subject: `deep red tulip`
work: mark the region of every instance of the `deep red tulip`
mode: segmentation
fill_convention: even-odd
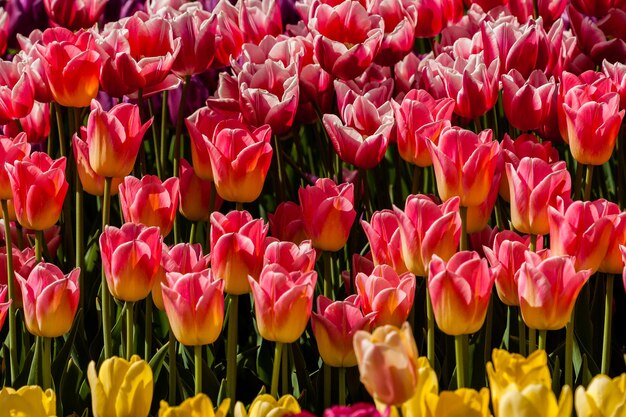
[[[376,63],[386,66],[394,65],[410,52],[413,48],[416,26],[418,18],[417,6],[413,1],[407,0],[367,0],[367,10],[370,15],[379,15],[383,18],[385,31],[378,54],[375,59]]]
[[[231,4],[229,0],[219,0],[212,13],[217,16],[217,20],[216,35],[221,37],[221,41],[216,44],[215,57],[213,63],[213,67],[220,67],[229,66],[231,62],[231,58],[235,58],[239,56],[244,42],[244,35],[239,24],[238,8]]]
[[[180,38],[180,49],[172,66],[172,72],[182,78],[201,73],[207,70],[213,61],[215,51],[216,35],[216,26],[217,22],[215,16],[203,10],[196,8],[192,8],[171,19],[171,25],[174,38]]]
[[[525,131],[536,130],[544,124],[550,110],[551,99],[556,90],[556,85],[552,77],[549,81],[541,70],[534,70],[526,81],[517,70],[513,69],[509,73],[502,76],[503,92],[503,105],[506,117],[511,125],[518,129]]]
[[[445,27],[461,19],[463,15],[463,4],[461,0],[421,0],[417,2],[418,18],[415,35],[416,38],[431,38],[438,35]]]
[[[52,23],[72,30],[77,30],[83,28],[88,28],[94,25],[99,19],[102,14],[107,3],[107,0],[86,0],[76,1],[54,0],[43,0],[46,12],[49,18]]]
[[[290,201],[279,203],[274,213],[268,214],[270,231],[272,236],[282,241],[290,241],[299,244],[308,238],[304,226],[304,221],[302,209],[298,204]]]

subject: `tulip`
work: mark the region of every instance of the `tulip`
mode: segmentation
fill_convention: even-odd
[[[21,133],[13,138],[7,137],[0,137],[0,164],[4,165],[5,163],[12,164],[16,161],[21,160],[29,154],[30,154],[30,146],[26,141],[26,134]],[[0,199],[5,200],[9,200],[13,198],[13,195],[7,170],[0,170]]]
[[[486,228],[493,212],[499,192],[499,185],[501,182],[502,173],[497,172],[492,179],[492,184],[487,197],[480,205],[467,207],[467,214],[466,233],[471,234],[480,232]]]
[[[272,264],[278,264],[290,272],[300,271],[304,273],[312,271],[314,268],[316,260],[316,251],[311,247],[311,242],[307,240],[298,245],[292,242],[282,241],[276,241],[271,243],[265,248],[264,259],[264,266]]]
[[[207,417],[226,417],[229,411],[230,403],[230,399],[224,399],[218,408],[214,410],[212,401],[206,394],[201,393],[187,399],[177,406],[169,405],[165,401],[161,400],[158,417],[198,417],[202,416]]]
[[[402,244],[402,256],[408,270],[417,276],[424,277],[428,276],[428,266],[434,254],[447,261],[457,250],[460,241],[461,223],[458,211],[459,198],[453,198],[438,206],[432,199],[424,195],[411,195],[407,198],[404,212],[394,206],[394,211],[398,220]]]
[[[438,395],[430,394],[427,399],[427,406],[429,411],[429,415],[433,417],[447,417],[455,415],[461,416],[491,417],[491,413],[489,407],[489,390],[483,387],[479,392],[472,389],[465,388],[461,388],[454,391],[443,391]]]
[[[212,61],[214,56],[216,36],[216,21],[215,16],[203,10],[197,9],[189,9],[170,20],[174,39],[180,38],[180,49],[172,66],[172,72],[181,78],[201,73],[208,69]]]
[[[179,190],[179,179],[175,177],[167,179],[163,182],[156,176],[146,175],[140,179],[128,175],[119,186],[119,192],[120,204],[125,222],[141,223],[147,226],[158,226],[163,236],[167,236],[172,229],[178,208]]]
[[[283,32],[283,26],[279,2],[275,0],[264,1],[256,0],[242,0],[239,4],[239,25],[245,37],[246,41],[259,44],[266,35],[277,36]]]
[[[4,126],[3,131],[5,135],[12,137],[17,137],[22,130],[26,134],[28,143],[43,143],[48,137],[50,133],[50,115],[49,104],[47,103],[34,102],[31,112],[26,116],[17,120],[11,121]]]
[[[43,230],[51,228],[59,219],[64,201],[68,188],[68,184],[65,177],[66,158],[62,157],[53,161],[48,155],[42,152],[36,152],[20,161],[16,161],[12,164],[5,163],[13,194],[13,202],[18,222],[25,228],[36,230]]]
[[[572,410],[572,393],[569,386],[563,386],[561,392],[558,402],[554,393],[551,388],[541,384],[532,384],[520,389],[516,384],[511,384],[502,395],[498,408],[494,408],[495,417],[567,417],[571,416]]]
[[[386,66],[394,65],[410,52],[413,48],[413,43],[418,16],[417,5],[410,1],[402,0],[387,0],[381,1],[369,0],[366,2],[368,11],[370,15],[379,15],[383,18],[384,24],[384,33],[379,52],[375,59],[376,63]]]
[[[262,219],[253,220],[252,216],[247,211],[232,211],[225,215],[215,211],[211,215],[211,239],[210,243],[211,251],[211,267],[216,277],[225,280],[224,292],[235,295],[247,294],[250,290],[248,275],[257,280],[263,266],[263,257],[267,228]]]
[[[324,410],[323,417],[385,417],[389,415],[378,411],[375,405],[368,403],[356,403],[349,406],[333,406]],[[385,409],[386,405],[384,405]]]
[[[611,63],[605,60],[603,63],[603,71],[606,76],[612,80],[620,96],[620,108],[622,109],[626,108],[626,64],[620,63],[619,62]]]
[[[618,274],[622,272],[624,264],[621,257],[620,246],[626,244],[626,212],[622,212],[618,205],[607,201],[607,211],[608,217],[612,219],[612,230],[606,254],[598,269],[599,272],[603,272],[609,274]]]
[[[162,238],[157,227],[147,227],[143,225],[131,223],[126,223],[120,229],[110,226],[106,226],[104,231],[100,237],[100,245],[103,267],[110,293],[119,300],[133,302],[141,300],[147,297],[151,290],[158,273],[162,254]]]
[[[524,321],[530,328],[541,330],[557,330],[562,328],[569,322],[577,296],[591,274],[591,270],[576,271],[573,258],[566,256],[552,256],[544,260],[538,255],[528,252],[526,256],[526,262],[520,267],[518,279],[518,289],[521,313]]]
[[[460,199],[460,205],[466,207],[480,205],[487,197],[492,184],[493,178],[500,164],[500,148],[497,141],[492,141],[492,130],[483,131],[478,135],[470,131],[457,128],[445,129],[440,136],[438,145],[427,142],[430,151],[437,183],[437,187],[440,197],[445,201],[457,195]]]
[[[556,85],[553,77],[548,79],[542,70],[534,70],[526,80],[516,69],[511,69],[508,74],[502,75],[503,93],[503,105],[506,117],[511,125],[518,129],[525,131],[535,130],[543,125],[549,113],[550,99],[556,91]]]
[[[536,350],[527,357],[501,349],[494,349],[492,355],[492,362],[487,362],[486,367],[494,410],[498,410],[500,401],[509,386],[514,385],[521,389],[537,384],[543,385],[547,388],[551,388],[552,380],[548,366],[548,359],[545,350]]]
[[[444,333],[456,336],[474,333],[480,329],[484,322],[495,277],[489,268],[486,260],[480,258],[476,252],[463,251],[453,255],[447,263],[435,255],[430,263],[429,268],[428,290],[432,299],[433,309],[437,325]],[[461,316],[464,320],[458,320]]]
[[[409,323],[404,323],[401,329],[388,325],[376,328],[372,334],[362,330],[355,333],[353,340],[354,348],[357,359],[361,381],[374,399],[388,405],[399,405],[412,398],[418,383],[417,374],[418,352]]]
[[[549,207],[550,239],[551,254],[556,255],[569,255],[575,258],[575,266],[576,270],[589,269],[593,274],[597,271],[608,250],[609,240],[612,234],[613,222],[610,215],[619,209],[603,199],[593,201],[575,201],[565,209],[564,204],[558,204],[558,209]]]
[[[345,245],[348,239],[352,225],[356,216],[356,212],[354,208],[354,190],[353,185],[347,183],[336,185],[332,179],[326,178],[319,178],[313,186],[301,187],[298,192],[303,217],[305,233],[309,236],[315,248],[328,251],[338,251]]]
[[[223,201],[216,193],[213,189],[214,186],[212,181],[202,179],[196,175],[193,168],[185,159],[181,159],[179,171],[180,185],[178,195],[180,206],[179,210],[182,215],[189,220],[195,222],[207,222],[211,213],[221,207]],[[211,201],[211,196],[213,192],[213,201]]]
[[[12,300],[5,301],[8,291],[8,289],[7,285],[0,285],[0,329],[2,329],[2,327],[6,318],[7,313],[12,302]]]
[[[44,0],[43,2],[48,16],[52,23],[72,30],[77,30],[83,28],[88,28],[94,25],[99,19],[102,14],[108,1],[91,0],[71,2],[67,2],[63,0]]]
[[[575,392],[575,406],[578,417],[617,417],[622,416],[626,407],[626,374],[621,375],[612,379],[605,375],[596,375],[591,381],[586,389],[582,386],[578,387]]]
[[[244,42],[244,36],[241,28],[239,25],[238,8],[234,6],[227,0],[219,0],[217,4],[213,10],[213,14],[217,16],[217,25],[216,36],[221,36],[221,41],[216,44],[215,58],[213,62],[213,66],[218,68],[220,67],[229,66],[231,57],[237,57],[240,55],[242,46]]]
[[[380,47],[384,33],[384,21],[379,15],[370,16],[365,8],[358,2],[351,1],[349,2],[342,2],[335,6],[319,2],[311,6],[310,17],[308,23],[308,27],[314,35],[314,47],[315,57],[323,69],[337,78],[347,80],[354,78],[362,74],[373,61]]]
[[[365,220],[361,220],[361,224],[370,244],[373,260],[375,265],[380,265],[384,264],[392,266],[398,274],[402,274],[408,270],[402,256],[402,246],[401,233],[397,218],[394,212],[390,210],[382,210],[373,214],[369,224]]]
[[[313,295],[318,273],[314,271],[304,273],[300,272],[289,272],[277,263],[264,267],[257,282],[254,278],[250,277],[248,279],[255,302],[255,315],[259,334],[267,340],[283,343],[293,343],[303,334],[311,314]]]
[[[212,142],[207,142],[214,180],[217,192],[224,200],[242,203],[251,202],[258,198],[262,190],[271,161],[273,152],[269,142],[271,138],[271,128],[266,125],[253,130],[243,123],[233,120],[224,120],[217,125],[215,135]]]
[[[6,124],[13,120],[22,118],[28,116],[32,109],[34,104],[34,92],[29,72],[24,70],[22,65],[8,61],[0,61],[0,124]]]
[[[30,333],[36,336],[51,337],[58,337],[68,332],[71,328],[78,306],[80,295],[80,289],[78,285],[78,278],[80,274],[80,269],[76,268],[66,275],[54,264],[42,262],[35,266],[26,279],[16,274],[22,292],[26,327]]]
[[[51,388],[44,391],[41,387],[35,385],[21,387],[17,390],[9,387],[3,387],[0,391],[0,409],[4,416],[52,417],[56,416],[56,397],[54,392]]]
[[[114,357],[104,360],[97,374],[94,360],[89,363],[87,374],[92,397],[92,410],[94,417],[147,417],[149,413],[153,394],[153,375],[149,364],[134,354],[129,361],[118,357]]]
[[[261,394],[256,397],[250,406],[247,413],[244,406],[241,402],[237,402],[234,409],[234,417],[262,417],[283,416],[300,413],[301,409],[296,399],[291,395],[284,395],[277,400],[272,396],[268,394]]]
[[[538,158],[523,157],[518,167],[514,168],[512,164],[506,162],[506,171],[511,198],[511,223],[516,230],[522,233],[538,235],[543,235],[548,233],[550,229],[548,218],[548,207],[555,207],[559,198],[569,202],[571,189],[571,178],[563,161],[550,164]]]
[[[200,272],[194,272],[183,274],[172,272],[166,273],[166,282],[161,284],[164,305],[171,328],[177,340],[185,346],[199,346],[213,343],[220,335],[224,317],[224,298],[223,294],[224,280],[214,278],[210,268]]]
[[[83,190],[89,194],[97,196],[104,196],[105,181],[105,177],[97,174],[90,165],[88,144],[74,135],[72,139],[72,148],[78,174]],[[110,195],[116,195],[118,192],[118,187],[122,182],[122,178],[112,178],[111,189]]]
[[[401,326],[406,321],[413,306],[415,291],[415,276],[408,271],[399,276],[391,266],[385,265],[379,265],[374,268],[373,272],[369,275],[362,273],[357,274],[355,281],[357,292],[359,296],[363,313],[367,315],[373,313],[372,322],[373,327],[388,325]]]
[[[431,38],[439,35],[443,28],[461,19],[463,12],[463,5],[461,0],[423,0],[417,3],[418,18],[415,35],[416,38]]]
[[[130,174],[134,166],[144,134],[152,123],[152,119],[142,125],[138,106],[128,103],[122,103],[115,106],[108,111],[104,111],[101,104],[92,99],[90,112],[87,123],[87,128],[83,136],[88,148],[89,162],[94,172],[103,177],[122,178]]]
[[[450,122],[454,108],[454,100],[450,98],[443,98],[436,100],[425,90],[410,90],[400,103],[391,100],[397,126],[396,130],[398,149],[400,155],[405,161],[423,167],[432,165],[430,153],[426,142],[429,141],[435,144],[439,143],[439,137],[443,129],[450,126]]]
[[[303,241],[308,239],[304,227],[304,221],[301,207],[295,203],[290,201],[286,201],[279,204],[276,208],[275,212],[268,215],[270,231],[272,236],[282,241],[290,241],[299,244]]]
[[[370,331],[371,325],[372,313],[364,315],[360,308],[357,296],[351,296],[342,301],[333,301],[321,295],[317,299],[317,313],[313,312],[311,320],[313,331],[322,360],[329,366],[340,367],[349,367],[356,366],[357,362],[352,341],[355,333],[360,330]]]
[[[619,110],[620,96],[616,93],[609,93],[598,99],[592,99],[585,88],[575,88],[569,93],[571,105],[567,102],[562,105],[565,112],[567,125],[567,140],[573,157],[580,163],[590,165],[601,165],[609,160],[614,149],[620,127],[626,110]]]

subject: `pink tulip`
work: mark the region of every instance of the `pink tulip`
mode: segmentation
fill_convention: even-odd
[[[623,30],[625,19],[623,9],[613,8],[609,10],[606,14],[602,14],[603,19],[599,20],[593,17],[580,13],[572,4],[567,8],[567,12],[572,33],[576,36],[576,41],[577,48],[586,60],[591,61],[588,67],[593,68],[594,65],[600,66],[604,60],[611,62],[624,62],[624,54],[626,54],[626,42],[624,39]]]
[[[316,252],[311,245],[311,241],[303,241],[299,246],[292,242],[282,241],[276,241],[271,243],[265,248],[264,259],[264,266],[272,264],[277,264],[281,266],[286,270],[290,272],[299,271],[305,273],[313,270],[316,262]]]
[[[273,151],[269,142],[271,138],[271,127],[265,125],[253,130],[243,123],[233,120],[225,120],[218,124],[212,141],[207,143],[217,193],[225,200],[244,203],[256,200],[261,193],[272,158]]]
[[[244,36],[241,28],[239,24],[238,8],[234,6],[227,0],[219,0],[217,4],[213,10],[213,14],[217,16],[216,36],[221,37],[221,41],[216,44],[215,58],[213,62],[213,67],[220,67],[229,66],[231,57],[234,58],[239,56],[244,42]]]
[[[612,230],[608,245],[607,252],[598,269],[599,272],[611,274],[619,274],[623,269],[624,264],[623,264],[619,246],[626,244],[626,212],[622,212],[620,208],[617,204],[608,201],[605,202],[607,215],[612,221]]]
[[[268,0],[264,1],[258,0],[243,0],[239,3],[239,24],[241,29],[244,34],[246,41],[259,44],[266,35],[276,36],[282,33],[283,26],[279,2],[275,0]]]
[[[334,6],[316,0],[311,7],[308,27],[315,36],[314,45],[316,59],[323,69],[337,78],[347,80],[362,74],[373,61],[380,47],[384,33],[384,20],[379,16],[370,16],[362,5],[357,1],[342,2]]]
[[[13,138],[23,131],[26,134],[28,143],[43,143],[48,137],[50,133],[50,111],[49,104],[45,103],[34,102],[31,112],[26,116],[17,120],[11,121],[6,124],[3,129],[4,134]]]
[[[398,221],[394,212],[390,210],[383,210],[379,212],[374,212],[369,223],[361,219],[361,224],[369,242],[373,260],[376,266],[385,264],[391,266],[398,274],[402,274],[408,270],[402,256],[402,244],[400,227]]]
[[[557,203],[557,197],[566,201],[570,201],[571,181],[570,176],[563,161],[550,164],[538,158],[523,157],[516,170],[511,163],[506,163],[506,171],[511,198],[511,223],[516,230],[522,233],[528,234],[543,235],[548,233],[550,229],[548,221],[548,207],[554,207]]]
[[[612,80],[620,96],[620,108],[625,110],[626,106],[626,64],[620,63],[619,62],[611,63],[605,60],[603,63],[603,71],[606,76]]]
[[[72,139],[72,148],[78,174],[83,190],[89,194],[97,196],[104,196],[105,181],[105,177],[97,174],[93,169],[90,163],[89,154],[89,145],[75,134]],[[122,178],[113,178],[111,185],[110,195],[117,195],[119,186],[122,182]]]
[[[41,262],[32,270],[26,279],[16,274],[21,287],[23,297],[24,315],[25,324],[29,332],[35,336],[50,337],[58,337],[68,332],[71,328],[78,306],[80,295],[80,289],[78,285],[78,278],[80,274],[80,269],[76,268],[66,275],[54,264]]]
[[[482,231],[489,223],[499,192],[499,185],[501,181],[502,174],[499,172],[494,175],[490,189],[487,198],[480,204],[476,206],[471,206],[467,208],[467,233],[471,234]]]
[[[577,296],[592,273],[588,270],[576,271],[573,258],[568,256],[551,256],[544,260],[538,255],[527,251],[526,261],[521,265],[518,278],[518,288],[521,312],[524,322],[531,328],[541,330],[557,330],[562,328],[569,322]]]
[[[317,313],[312,312],[311,324],[320,355],[326,365],[337,367],[350,367],[358,365],[353,345],[353,335],[360,330],[371,331],[371,314],[365,315],[360,310],[358,297],[354,295],[350,296],[343,301],[333,301],[321,295],[317,299]]]
[[[140,224],[126,223],[119,229],[108,225],[100,237],[100,247],[103,266],[109,290],[113,296],[119,300],[133,302],[141,300],[147,297],[153,286],[159,271],[162,254],[162,237],[157,227],[147,227]]]
[[[420,58],[413,52],[412,52],[394,66],[394,80],[395,88],[397,93],[407,93],[412,89],[416,88],[416,84],[419,79],[418,69],[420,65]]]
[[[16,276],[28,277],[28,276],[36,264],[35,253],[33,248],[26,248],[21,251],[13,245],[12,252],[13,256],[14,280],[14,296],[12,301],[17,308],[22,307],[22,295],[20,286]],[[0,249],[0,286],[4,285],[8,285],[6,246]]]
[[[417,3],[418,18],[415,35],[416,38],[431,38],[440,34],[443,29],[450,24],[454,23],[459,20],[463,15],[463,5],[461,0],[422,0]]]
[[[279,265],[274,264],[264,267],[257,282],[254,278],[248,277],[254,300],[256,321],[259,333],[264,339],[282,343],[292,343],[298,340],[304,331],[311,315],[314,289],[317,279],[317,272],[311,271],[306,273],[300,272],[289,272]]]
[[[357,274],[355,281],[357,292],[359,296],[363,313],[367,315],[373,313],[372,326],[377,327],[389,324],[397,327],[406,321],[413,306],[416,285],[415,276],[408,271],[399,276],[390,265],[378,265],[369,276],[363,273]]]
[[[568,255],[574,257],[574,264],[577,270],[589,270],[594,274],[606,255],[613,226],[613,221],[610,215],[615,212],[604,198],[596,201],[576,201],[567,206],[561,201],[554,207],[549,207],[550,243],[551,252],[553,256]]]
[[[147,226],[158,226],[163,236],[167,236],[172,229],[178,208],[179,192],[179,179],[175,177],[162,182],[157,176],[146,175],[140,179],[130,176],[125,177],[119,188],[120,204],[125,222],[141,223]]]
[[[29,72],[24,70],[23,65],[7,61],[0,61],[0,124],[6,124],[11,121],[25,117],[31,112],[34,104],[34,91]]]
[[[223,293],[224,281],[214,277],[210,269],[203,270],[205,271],[182,274],[175,272],[167,272],[166,277],[166,282],[161,284],[164,305],[170,326],[177,340],[182,344],[188,346],[197,346],[210,344],[216,341],[222,330],[224,318],[224,297]]]
[[[0,163],[3,167],[5,163],[12,164],[16,161],[21,160],[29,154],[30,154],[30,145],[26,141],[26,134],[20,133],[13,138],[9,137],[0,137]],[[13,198],[10,180],[6,169],[4,170],[0,170],[0,199],[5,200],[9,200]]]
[[[435,320],[438,326],[444,333],[455,336],[474,333],[480,330],[484,322],[495,277],[489,268],[486,260],[480,258],[476,252],[462,251],[452,256],[447,263],[437,256],[434,256],[429,266],[428,290],[431,296]]]
[[[59,219],[64,201],[68,188],[68,184],[65,178],[66,157],[62,157],[53,161],[46,153],[36,152],[20,161],[16,161],[12,164],[5,163],[13,194],[13,202],[18,222],[25,228],[37,230],[44,230],[53,226]]]
[[[247,211],[232,211],[225,215],[218,212],[213,212],[210,219],[211,225],[211,267],[216,277],[225,280],[225,293],[239,295],[250,292],[250,287],[248,281],[248,275],[257,280],[263,266],[263,256],[266,244],[265,243],[268,228],[261,219],[254,219]]]
[[[221,207],[223,200],[216,194],[212,181],[202,179],[196,175],[193,168],[184,158],[180,160],[179,176],[180,180],[179,195],[178,199],[180,203],[180,211],[183,216],[189,220],[195,222],[202,221],[207,222],[211,213]],[[213,192],[213,200],[211,203],[211,196]]]
[[[550,99],[557,89],[553,77],[549,81],[542,71],[536,70],[531,73],[528,79],[524,79],[520,73],[513,68],[509,73],[502,76],[503,90],[503,103],[505,114],[511,125],[523,131],[535,130],[542,126],[546,119],[549,113]]]
[[[485,130],[478,135],[470,131],[455,127],[447,129],[440,136],[438,145],[427,142],[430,151],[437,183],[437,189],[442,200],[447,200],[455,196],[460,197],[460,205],[466,207],[480,205],[487,197],[492,185],[493,178],[498,169],[501,162],[500,149],[498,142],[492,140],[492,130]]]
[[[453,198],[438,206],[430,197],[423,195],[411,195],[407,197],[404,211],[393,207],[399,224],[402,244],[402,255],[408,270],[417,276],[425,278],[428,274],[428,265],[435,254],[447,261],[457,250],[460,241],[461,221],[459,214],[459,198]]]
[[[8,287],[5,285],[0,285],[0,330],[1,330],[7,315],[10,306],[12,302],[12,299],[5,302],[8,292]]]
[[[408,162],[422,167],[431,166],[432,162],[427,141],[437,144],[443,128],[450,127],[450,122],[454,108],[454,100],[450,98],[444,98],[436,100],[425,90],[410,90],[399,104],[393,100],[391,104],[395,114],[398,151],[403,159]]]
[[[287,201],[279,204],[276,208],[275,212],[268,214],[270,231],[272,236],[282,241],[290,241],[299,244],[303,241],[308,239],[304,226],[304,222],[302,208],[297,204],[291,201]]]
[[[54,0],[44,0],[43,3],[47,14],[52,23],[72,30],[91,27],[98,21],[104,10],[108,0],[88,0],[76,1]]]
[[[413,49],[415,31],[418,18],[417,5],[413,2],[409,0],[366,0],[367,10],[370,15],[380,15],[383,19],[385,32],[381,44],[379,52],[375,59],[376,63],[387,66],[393,65],[399,61]]]
[[[346,244],[356,213],[354,207],[354,192],[353,185],[347,183],[336,185],[332,179],[326,178],[319,178],[313,186],[301,187],[298,192],[303,218],[305,231],[311,240],[315,248],[328,251],[338,251]]]
[[[213,60],[215,48],[216,36],[215,34],[217,22],[215,16],[203,10],[196,8],[186,10],[170,20],[174,39],[180,38],[180,49],[172,66],[172,72],[181,78],[201,73],[207,70]]]

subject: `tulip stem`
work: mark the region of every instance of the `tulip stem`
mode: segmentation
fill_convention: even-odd
[[[270,394],[275,398],[277,398],[280,375],[279,371],[281,367],[281,359],[283,355],[283,343],[279,342],[275,342],[275,353],[273,365],[271,385],[271,389]]]
[[[160,151],[158,146],[159,144],[157,140],[157,133],[155,123],[151,123],[151,130],[153,142],[153,148],[154,158],[157,175],[160,179],[163,179],[162,172],[160,155]],[[148,108],[150,117],[153,118],[154,116],[152,102],[148,99]]]
[[[126,301],[126,327],[127,325],[126,334],[127,339],[126,342],[126,356],[128,361],[134,353],[134,302]]]
[[[111,333],[112,331],[110,313],[110,306],[111,300],[105,273],[103,265],[102,269],[101,282],[101,290],[102,306],[101,306],[104,347],[104,358],[107,359],[112,356],[112,348]],[[104,233],[106,227],[110,221],[110,202],[112,178],[106,176],[104,186],[104,191],[102,203],[102,226],[101,233]]]
[[[322,257],[323,255],[324,263],[323,292],[324,296],[332,300],[332,288],[331,275],[332,263],[331,252],[324,251]]]
[[[457,370],[457,388],[466,388],[466,368],[467,364],[465,359],[468,355],[467,348],[468,350],[468,335],[456,335],[455,338],[455,354],[456,358]]]
[[[522,356],[526,356],[526,326],[521,313],[521,309],[519,310],[518,311],[518,321],[519,343],[519,352]]]
[[[323,366],[323,399],[324,409],[330,408],[331,404],[331,382],[332,370],[330,366],[324,363]]]
[[[189,238],[189,242],[190,244],[194,244],[196,236],[197,224],[197,222],[191,222],[190,233]]]
[[[581,196],[582,190],[583,165],[581,163],[577,162],[576,166],[574,191],[573,200],[579,200]]]
[[[178,110],[177,116],[176,131],[175,135],[173,148],[174,152],[173,157],[173,176],[177,177],[178,175],[180,155],[180,147],[183,123],[184,119],[184,115],[185,103],[188,93],[190,85],[190,76],[186,76],[183,81],[183,85]]]
[[[533,353],[537,348],[536,337],[536,330],[533,328],[528,327],[528,342],[529,344],[528,349],[528,353],[529,355]]]
[[[547,332],[546,330],[539,330],[538,333],[538,348],[541,350],[546,350]]]
[[[152,352],[152,345],[153,329],[152,325],[153,317],[153,303],[152,296],[153,295],[149,294],[146,299],[145,320],[145,326],[144,349],[144,357],[148,360],[150,359]]]
[[[586,170],[585,188],[584,193],[584,201],[589,201],[591,197],[591,189],[593,177],[593,172],[594,166],[592,165],[587,165]]]
[[[339,396],[339,405],[346,405],[346,368],[344,367],[339,367],[338,370],[339,388],[338,386]]]
[[[195,395],[202,393],[202,351],[203,345],[195,345],[194,348],[194,354],[195,376]]]
[[[79,269],[79,283],[80,293],[79,308],[84,311],[85,299],[87,293],[84,274],[84,223],[83,200],[84,194],[82,184],[78,174],[78,170],[75,170],[75,203],[76,217],[75,221],[76,227],[76,234],[75,241],[76,247],[75,256],[76,265]],[[81,323],[83,319],[81,314]],[[81,330],[83,328],[81,324]]]
[[[285,189],[283,167],[283,163],[280,144],[279,140],[278,135],[274,134],[273,136],[274,146],[274,151],[276,158],[276,164],[278,184],[278,192],[279,202],[285,201]]]
[[[176,404],[176,390],[177,384],[176,359],[177,361],[176,352],[176,339],[170,327],[169,334],[168,356],[169,362],[169,402],[171,404]]]
[[[1,202],[3,221],[4,219],[5,238],[7,266],[7,274],[8,296],[9,300],[15,299],[15,285],[12,246],[12,240],[9,215],[7,200],[2,199]],[[16,311],[16,304],[12,300],[8,311],[9,319],[9,350],[11,375],[10,382],[14,382],[18,374],[17,345],[17,336],[15,315]]]
[[[530,237],[530,246],[529,248],[531,252],[536,252],[537,240],[537,235],[535,234],[531,234]]]
[[[282,394],[284,395],[289,394],[289,350],[290,344],[284,344],[282,356],[282,364],[281,368],[282,376],[281,375],[282,383]]]
[[[52,388],[51,363],[51,338],[47,337],[41,336],[42,342],[42,357],[41,361],[42,367],[43,388],[45,389]]]
[[[467,207],[461,206],[460,209],[460,214],[462,226],[461,233],[460,246],[460,250],[462,251],[469,250],[467,230]]]
[[[611,333],[612,311],[613,296],[614,278],[614,274],[608,274],[606,283],[605,304],[603,338],[602,360],[601,367],[601,374],[609,375],[611,354]]]
[[[435,350],[435,331],[434,312],[431,297],[427,286],[426,291],[426,298],[427,320],[427,357],[430,364],[434,369],[435,366],[436,355]]]
[[[423,168],[417,165],[414,165],[412,180],[412,187],[411,194],[415,195],[419,193],[420,186]]]
[[[168,105],[167,107],[168,91],[164,91],[162,99],[161,118],[160,141],[160,149],[159,153],[160,161],[160,165],[162,169],[165,175],[166,160],[167,150],[166,141],[167,112]]]
[[[227,378],[226,376],[228,398],[232,399],[230,403],[234,406],[236,395],[237,363],[237,348],[238,326],[238,308],[239,296],[231,294],[228,316],[227,365]]]
[[[43,231],[39,230],[35,231],[35,257],[36,263],[38,263],[42,262],[43,240]]]
[[[573,359],[574,325],[574,317],[573,312],[569,322],[566,326],[565,356],[565,371],[564,369],[565,377],[565,384],[572,388],[573,388]]]

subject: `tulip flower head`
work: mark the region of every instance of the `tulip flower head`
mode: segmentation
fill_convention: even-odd
[[[298,245],[291,242],[275,241],[267,245],[264,255],[264,266],[272,264],[278,264],[290,272],[299,271],[305,273],[313,270],[316,262],[316,251],[311,247],[311,242],[307,240]]]
[[[535,383],[524,387],[520,387],[515,384],[510,384],[506,390],[502,393],[498,408],[494,408],[494,413],[495,417],[525,417],[529,416],[544,417],[567,417],[572,415],[572,392],[569,386],[563,386],[558,401],[551,387]]]
[[[491,413],[489,407],[489,389],[483,388],[479,391],[467,388],[462,388],[455,391],[443,391],[438,395],[430,393],[426,399],[430,417],[447,417],[455,415],[461,416],[486,417],[491,417]]]
[[[226,417],[228,414],[230,406],[230,399],[224,399],[218,408],[214,410],[212,401],[206,394],[201,393],[187,399],[177,406],[170,405],[165,401],[161,400],[158,417]]]
[[[29,71],[25,71],[20,63],[2,60],[0,63],[0,124],[6,124],[13,120],[25,117],[29,115],[34,105],[34,92]]]
[[[31,146],[26,140],[27,140],[26,134],[20,133],[13,138],[0,136],[0,163],[4,167],[4,163],[12,164],[16,161],[21,160],[29,154]],[[13,195],[8,174],[6,169],[0,170],[0,199],[5,200],[9,200],[13,198]]]
[[[301,409],[295,397],[291,395],[284,395],[277,400],[272,396],[268,394],[261,394],[254,399],[247,412],[246,411],[244,406],[241,402],[237,402],[234,409],[234,417],[262,417],[283,416],[301,413]]]
[[[12,299],[5,302],[8,294],[8,289],[7,285],[0,285],[0,330],[1,330],[7,315],[8,309],[12,302]]]
[[[24,386],[16,390],[9,387],[3,387],[0,391],[0,410],[8,416],[56,417],[56,409],[56,397],[55,392],[51,389],[44,390],[40,387],[36,385]]]
[[[575,406],[578,417],[618,417],[623,414],[626,407],[626,373],[612,379],[605,375],[595,375],[585,390],[583,386],[578,387],[575,392]]]
[[[290,201],[286,201],[279,204],[276,208],[275,212],[268,215],[270,231],[272,236],[282,241],[290,241],[299,244],[308,238],[304,229],[304,223],[302,209],[298,204]]]
[[[214,201],[211,203],[211,195],[216,192],[212,190],[214,186],[212,181],[205,180],[196,175],[193,168],[185,159],[181,159],[179,173],[180,182],[179,191],[180,213],[186,218],[191,221],[208,221],[211,213],[221,207],[223,201],[218,195],[214,194]]]
[[[397,273],[401,274],[408,271],[402,256],[402,246],[401,233],[397,218],[394,212],[390,210],[383,210],[374,212],[369,223],[361,219],[361,225],[368,239],[372,253],[372,258],[375,265],[391,265]]]
[[[104,361],[101,366],[99,372],[96,372],[96,366],[94,360],[89,363],[87,373],[92,399],[92,410],[94,417],[147,417],[150,411],[153,393],[153,374],[149,364],[134,354],[129,361],[115,356]]]
[[[98,21],[105,8],[107,1],[95,0],[86,0],[74,2],[68,2],[61,0],[44,0],[45,11],[53,24],[58,25],[73,30],[84,28],[88,28]]]
[[[91,166],[89,158],[89,146],[75,134],[72,139],[72,148],[77,170],[83,190],[89,194],[97,196],[104,196],[105,177],[97,174]],[[110,195],[117,195],[119,186],[122,182],[122,178],[113,178],[111,185]]]

